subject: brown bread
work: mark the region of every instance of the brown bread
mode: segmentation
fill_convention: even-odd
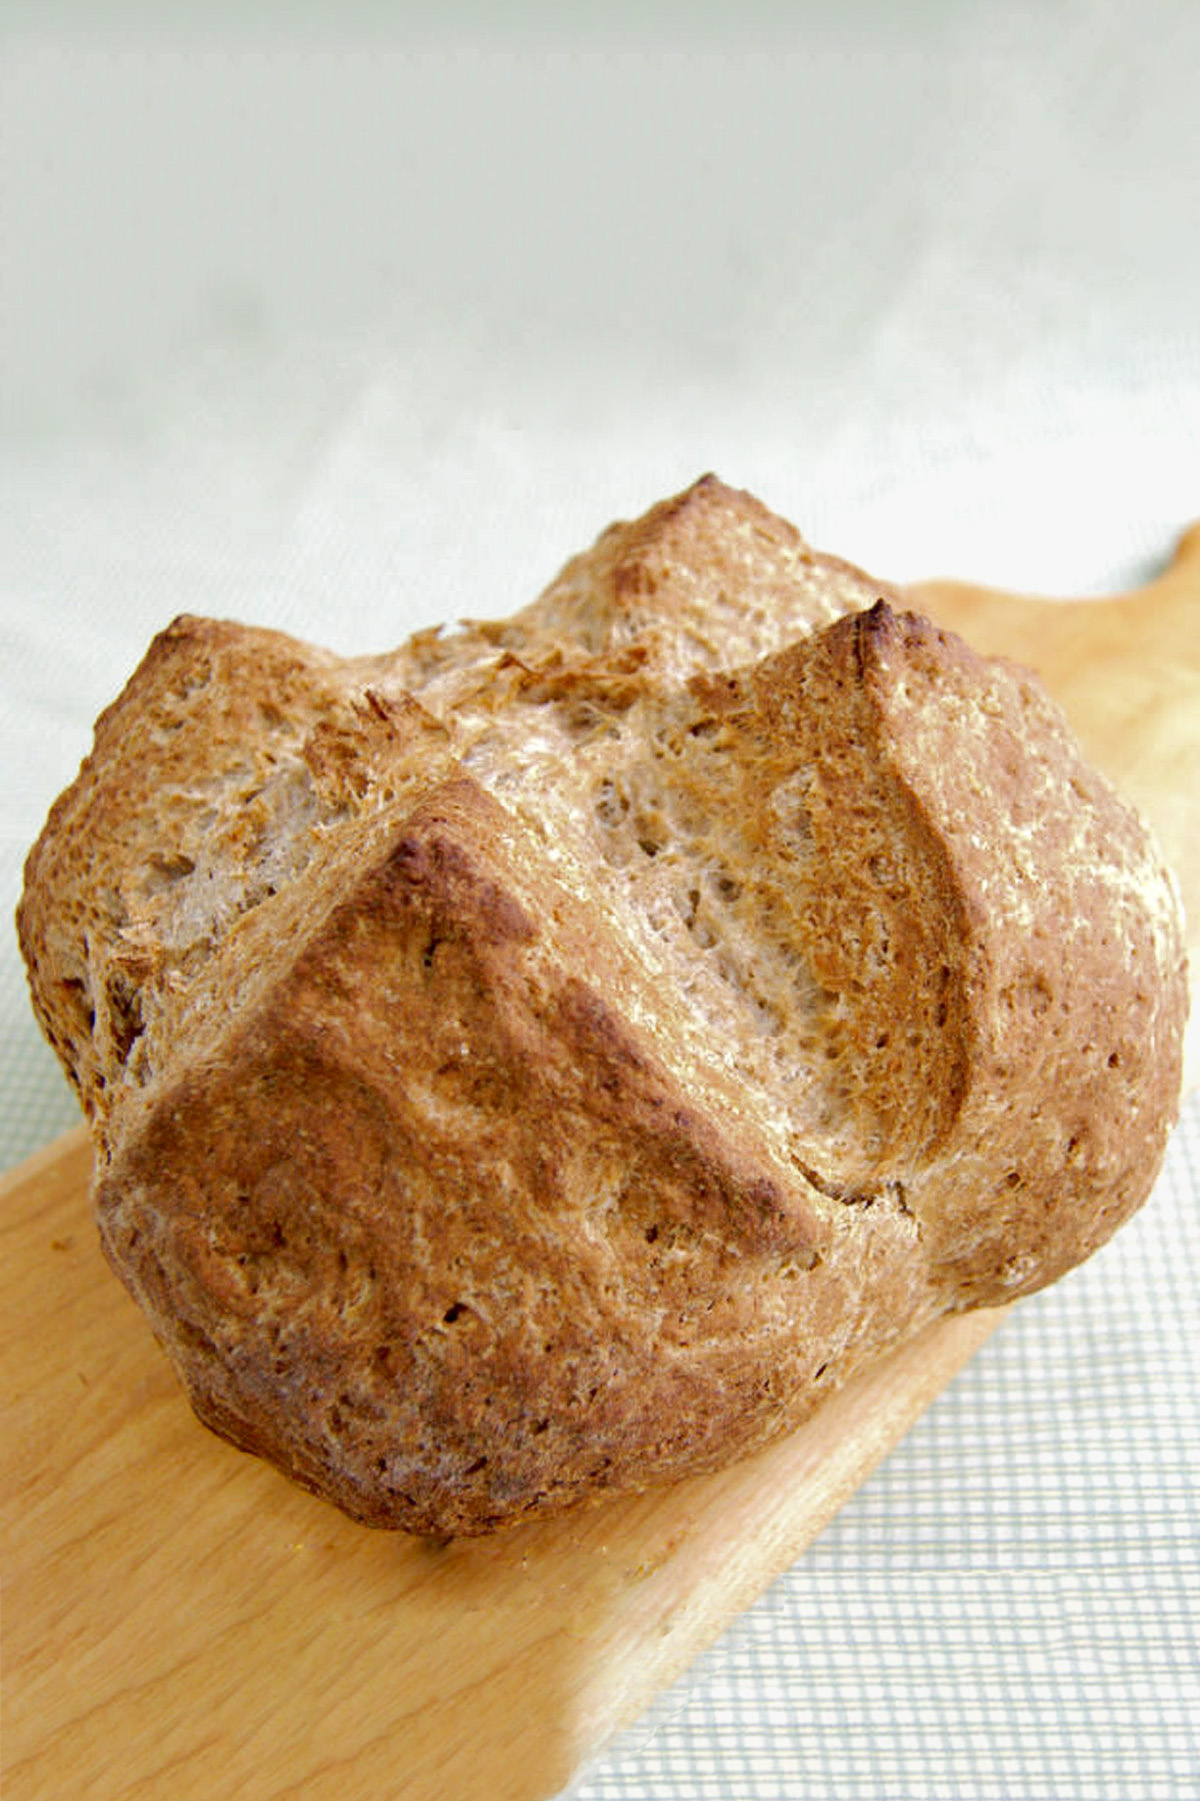
[[[80,1093],[96,1134],[96,1209],[108,1257],[141,1303],[204,1421],[366,1522],[417,1531],[466,1534],[717,1466],[794,1426],[846,1375],[945,1312],[1003,1301],[1049,1283],[1101,1244],[1149,1193],[1176,1113],[1186,998],[1178,899],[1143,823],[1084,762],[1060,714],[1027,671],[973,654],[852,567],[818,555],[755,501],[708,478],[632,525],[613,527],[512,621],[421,635],[392,655],[345,661],[273,633],[186,617],[163,633],[96,730],[95,748],[31,852],[18,922],[38,1016]]]

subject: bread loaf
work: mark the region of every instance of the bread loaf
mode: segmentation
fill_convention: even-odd
[[[79,1093],[96,1137],[95,1208],[107,1257],[149,1317],[201,1420],[364,1522],[422,1532],[473,1533],[718,1466],[795,1426],[850,1373],[945,1312],[1004,1301],[1049,1283],[1104,1242],[1150,1191],[1176,1111],[1186,1002],[1179,903],[1144,824],[1082,758],[1059,712],[1024,669],[978,656],[851,566],[812,552],[790,525],[709,477],[632,525],[614,526],[513,619],[421,634],[393,654],[345,661],[274,633],[189,617],[168,627],[96,728],[95,746],[30,855],[18,923],[37,1013]]]

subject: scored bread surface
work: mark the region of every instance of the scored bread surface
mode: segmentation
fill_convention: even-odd
[[[1176,1113],[1186,996],[1178,899],[1144,824],[1083,759],[1060,714],[1026,670],[976,654],[849,565],[819,555],[757,502],[708,477],[573,560],[540,599],[510,620],[421,634],[392,654],[345,661],[272,632],[186,617],[166,629],[96,730],[95,748],[31,852],[18,922],[36,1009],[93,1122],[101,1239],[209,1425],[367,1523],[466,1534],[718,1466],[794,1426],[852,1371],[946,1312],[1028,1294],[1090,1254],[1146,1198]]]

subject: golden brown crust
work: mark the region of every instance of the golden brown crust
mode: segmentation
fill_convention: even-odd
[[[219,1064],[185,1070],[100,1180],[97,1199],[105,1247],[167,1333],[202,1415],[375,1522],[453,1531],[491,1523],[485,1510],[533,1505],[584,1493],[602,1463],[609,1481],[638,1479],[682,1426],[685,1391],[696,1390],[687,1455],[741,1423],[707,1417],[714,1397],[661,1351],[665,1309],[675,1351],[698,1333],[710,1292],[695,1293],[686,1246],[707,1241],[717,1264],[811,1267],[827,1230],[800,1192],[787,1192],[737,1123],[701,1111],[600,992],[622,973],[588,959],[589,921],[567,897],[516,868],[505,843],[511,828],[485,794],[461,778],[438,791],[409,820],[388,856],[346,896],[262,1007],[222,1047]],[[646,1235],[678,1250],[655,1272]]]
[[[944,1311],[1028,1293],[1092,1251],[1149,1192],[1175,1112],[1185,1002],[1177,902],[1142,824],[1083,763],[1059,715],[1029,677],[890,607],[860,572],[811,553],[793,529],[709,478],[633,525],[612,528],[524,614],[348,665],[275,635],[187,619],[166,632],[97,729],[96,749],[31,854],[20,924],[37,1009],[97,1124],[97,1214],[109,1259],[147,1311],[203,1420],[364,1521],[424,1532],[471,1532],[718,1465],[798,1422],[846,1374]]]

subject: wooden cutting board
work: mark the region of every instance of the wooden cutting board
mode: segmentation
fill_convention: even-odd
[[[477,1543],[434,1544],[361,1529],[195,1423],[141,1316],[104,1265],[88,1212],[88,1144],[79,1130],[3,1180],[0,1339],[3,1385],[4,1801],[274,1801],[371,1795],[382,1801],[546,1801],[612,1732],[631,1719],[799,1554],[1000,1321],[996,1313],[946,1321],[840,1393],[794,1437],[721,1475]],[[1093,755],[1149,813],[1180,876],[1192,922],[1200,921],[1200,529],[1194,530],[1160,580],[1116,600],[1046,603],[943,582],[913,589],[913,602],[987,649],[1000,649],[1040,668]],[[1192,1029],[1188,1073],[1198,1075],[1197,1033]]]

